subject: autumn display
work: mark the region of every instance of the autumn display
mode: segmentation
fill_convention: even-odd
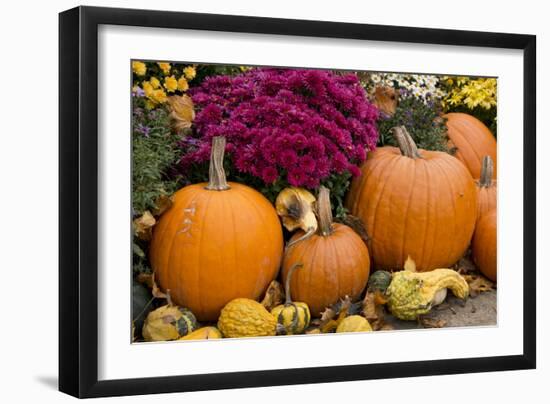
[[[312,338],[328,334],[375,333],[391,330],[496,325],[497,251],[497,79],[440,75],[221,65],[134,60],[132,66],[132,280],[132,310],[130,322],[133,343],[168,341],[179,343],[237,338],[308,336]]]

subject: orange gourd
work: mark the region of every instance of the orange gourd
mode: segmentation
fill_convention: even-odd
[[[484,213],[497,208],[497,186],[496,181],[492,179],[493,168],[491,156],[485,156],[482,161],[481,176],[477,182],[478,198],[478,211],[477,215],[478,221]]]
[[[463,113],[449,113],[445,115],[448,133],[450,150],[454,150],[454,156],[464,163],[470,172],[473,178],[480,178],[481,172],[481,162],[483,157],[488,155],[492,158],[494,165],[493,178],[496,179],[497,147],[496,139],[488,128],[478,119],[470,115]]]
[[[296,243],[292,242],[302,237],[305,233],[301,230],[294,235],[288,243],[293,245],[287,248],[283,262],[283,279],[285,283],[292,267],[298,264],[302,264],[302,268],[293,275],[290,283],[293,297],[297,301],[304,302],[309,306],[312,316],[319,316],[324,309],[347,295],[353,298],[358,298],[367,284],[370,267],[370,262],[368,248],[360,237],[348,226],[332,222],[329,192],[327,188],[321,186],[317,203],[317,208],[319,219],[318,232]]]
[[[488,278],[496,283],[497,277],[497,237],[496,233],[497,225],[497,219],[496,210],[492,210],[482,215],[477,225],[472,242],[472,257],[479,270]]]
[[[374,268],[387,270],[403,268],[408,255],[416,262],[417,270],[424,271],[451,266],[462,257],[470,242],[474,229],[477,210],[477,199],[475,182],[466,168],[460,161],[446,153],[434,151],[419,150],[404,127],[395,127],[393,132],[399,147],[382,147],[369,154],[361,169],[361,175],[353,179],[346,201],[346,207],[364,222],[370,241],[369,247]]]
[[[283,241],[282,228],[275,209],[265,197],[253,189],[238,183],[226,182],[223,164],[225,138],[216,136],[213,140],[211,156],[209,183],[202,183],[186,186],[174,194],[172,207],[162,215],[154,229],[149,258],[160,288],[169,292],[174,303],[190,309],[200,321],[216,321],[223,306],[235,298],[258,299],[278,273],[283,253]]]

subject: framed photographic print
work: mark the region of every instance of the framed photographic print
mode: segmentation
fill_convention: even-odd
[[[535,368],[535,225],[535,36],[525,35],[157,11],[80,7],[60,13],[60,391],[79,397],[94,397]]]

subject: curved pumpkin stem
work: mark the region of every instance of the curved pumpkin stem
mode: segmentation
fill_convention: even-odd
[[[288,305],[292,304],[292,302],[290,290],[290,284],[292,276],[295,270],[302,267],[304,265],[300,263],[295,263],[289,270],[285,284],[285,306]]]
[[[226,180],[226,177],[223,165],[226,140],[224,136],[217,136],[212,139],[212,144],[209,169],[209,183],[205,188],[208,190],[224,191],[230,188]]]
[[[493,169],[493,162],[491,157],[488,155],[483,157],[481,170],[480,174],[479,185],[481,187],[489,187],[492,185]]]
[[[400,150],[402,155],[413,159],[422,158],[422,157],[414,141],[404,126],[397,127],[393,127],[391,130]]]
[[[305,234],[298,238],[287,243],[285,248],[288,250],[289,249],[294,245],[309,238],[313,235],[314,235],[317,229],[315,228],[310,228]]]
[[[330,201],[330,190],[322,185],[319,189],[317,204],[317,211],[319,219],[319,233],[323,236],[327,236],[333,233],[333,229],[333,225],[332,227],[333,220]]]

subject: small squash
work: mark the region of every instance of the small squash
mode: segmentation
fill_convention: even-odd
[[[174,193],[172,206],[162,215],[154,228],[149,256],[156,280],[163,291],[169,290],[174,303],[192,310],[200,321],[216,321],[222,308],[231,300],[240,297],[258,300],[276,276],[280,267],[283,251],[283,240],[282,227],[274,207],[261,193],[245,185],[226,181],[223,165],[225,137],[214,137],[212,146],[209,182],[189,185]]]
[[[419,316],[427,313],[435,306],[442,303],[445,299],[447,295],[447,289],[450,289],[454,295],[462,299],[466,299],[469,294],[469,286],[462,276],[457,272],[451,269],[443,268],[439,268],[432,271],[421,273],[405,270],[393,273],[392,281],[386,292],[388,298],[387,305],[391,313],[396,317],[403,320],[415,320]]]
[[[179,340],[196,340],[217,339],[221,339],[222,335],[220,331],[215,327],[211,326],[206,326],[208,327],[203,327],[198,329],[183,337],[179,338]]]
[[[497,143],[495,138],[489,129],[479,120],[473,116],[465,113],[448,113],[442,117],[446,118],[447,133],[449,138],[449,148],[454,151],[454,156],[465,164],[473,178],[480,178],[481,172],[481,163],[483,156],[489,155],[492,159],[495,166],[492,177],[496,179],[497,147]]]
[[[238,298],[231,301],[222,309],[221,314],[218,320],[218,328],[222,333],[224,337],[231,338],[266,336],[276,336],[277,321],[275,317],[265,309],[263,305],[253,300],[245,298]]]
[[[497,217],[496,210],[492,210],[482,215],[477,225],[472,242],[472,255],[474,262],[482,273],[482,274],[494,282],[498,281],[497,280]]]
[[[354,315],[347,317],[341,321],[336,330],[337,333],[350,332],[369,332],[373,330],[368,320],[363,317],[359,315]]]
[[[155,310],[150,312],[145,320],[142,332],[145,341],[162,341],[175,340],[190,333],[199,327],[196,319],[192,312],[185,308],[180,307],[169,304],[160,307]]]
[[[304,232],[300,230],[290,240],[291,247],[287,247],[283,262],[283,280],[286,284],[291,268],[297,263],[301,263],[304,267],[296,273],[290,282],[293,293],[295,299],[308,305],[312,315],[317,317],[327,307],[345,297],[357,298],[366,286],[368,279],[370,267],[370,261],[368,248],[359,235],[348,226],[338,223],[333,223],[330,202],[330,191],[324,187],[320,187],[317,203],[317,211],[319,222],[318,232],[305,239]]]
[[[292,302],[291,295],[290,283],[292,275],[297,268],[301,268],[303,264],[295,264],[289,271],[287,278],[286,277],[285,292],[286,300],[284,304],[276,306],[272,309],[271,314],[277,319],[279,328],[280,329],[279,333],[289,335],[300,334],[304,332],[309,325],[311,318],[309,308],[306,303],[300,302]]]
[[[400,147],[381,147],[370,153],[361,170],[361,175],[353,179],[346,201],[346,207],[364,223],[371,242],[369,249],[375,269],[392,270],[402,268],[408,255],[413,256],[420,271],[426,271],[455,264],[464,254],[469,245],[474,229],[477,211],[477,199],[475,182],[465,166],[447,153],[418,149],[405,127],[394,127],[393,134]]]
[[[497,207],[497,185],[496,180],[493,180],[493,164],[491,156],[485,156],[482,161],[481,176],[477,182],[478,200],[477,220],[479,220],[481,216]]]

